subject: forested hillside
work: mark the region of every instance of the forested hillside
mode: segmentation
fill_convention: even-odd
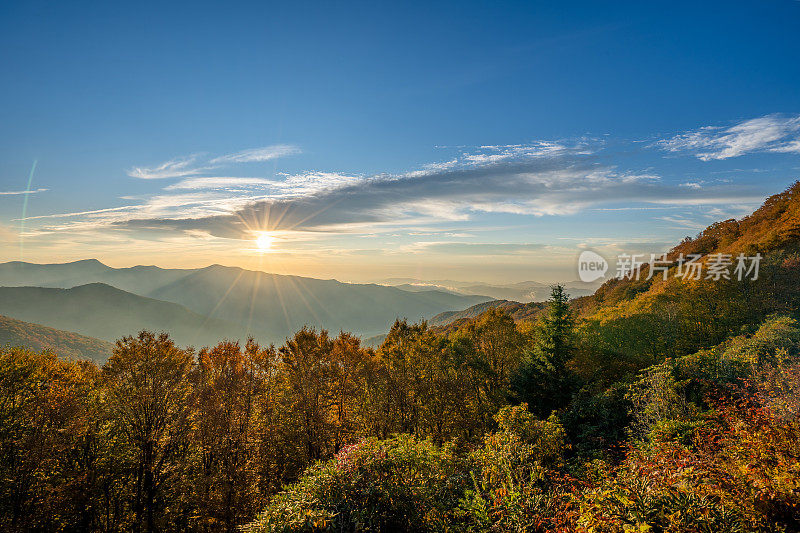
[[[800,231],[800,183],[743,220],[718,223],[674,248],[663,263],[667,274],[608,281],[594,296],[571,300],[561,286],[554,287],[547,303],[488,309],[439,329],[397,320],[377,349],[363,348],[356,336],[303,328],[280,347],[225,342],[197,351],[182,349],[167,336],[144,332],[118,340],[111,358],[101,367],[19,348],[0,351],[0,515],[11,531],[407,531],[761,532],[800,531]],[[762,255],[758,276],[689,279],[677,275],[684,255],[699,254],[707,269],[717,253]]]
[[[429,325],[450,330],[463,324],[468,320],[476,318],[488,310],[494,308],[501,309],[518,321],[527,319],[539,312],[545,307],[542,302],[521,303],[514,301],[500,300],[477,304],[461,311],[450,311],[438,314],[428,321]]]
[[[24,346],[37,351],[50,350],[62,357],[85,359],[90,359],[98,363],[103,363],[112,354],[114,344],[68,331],[59,330],[33,323],[25,322],[0,315],[0,346]]]

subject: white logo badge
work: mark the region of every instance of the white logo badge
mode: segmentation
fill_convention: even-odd
[[[585,250],[580,254],[578,262],[578,273],[582,282],[591,282],[603,277],[608,269],[608,263],[601,255],[589,250]]]

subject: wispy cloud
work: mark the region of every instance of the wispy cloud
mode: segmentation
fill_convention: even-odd
[[[299,154],[301,152],[299,148],[292,145],[281,144],[245,150],[238,152],[217,157],[210,160],[209,163],[213,165],[232,163],[261,162],[291,155]]]
[[[276,185],[277,181],[264,178],[250,177],[197,177],[186,179],[168,186],[163,190],[184,190],[189,189],[193,190],[202,189],[220,189],[252,187]]]
[[[178,178],[196,175],[203,170],[194,166],[199,156],[193,155],[182,158],[173,159],[153,167],[134,167],[127,171],[129,176],[141,179],[159,179]]]
[[[688,229],[696,231],[699,231],[705,228],[707,224],[681,216],[665,216],[660,218],[661,220],[670,223],[674,227],[684,229]]]
[[[747,120],[726,128],[710,126],[677,135],[671,138],[658,141],[656,145],[669,152],[687,152],[704,161],[727,159],[757,152],[800,153],[800,115],[788,116],[774,114],[758,118]]]
[[[0,196],[9,195],[23,195],[34,194],[47,191],[49,189],[43,188],[37,188],[39,189],[31,190],[9,191],[0,191]]]
[[[463,161],[476,164],[486,164],[497,163],[517,159],[523,159],[532,157],[553,156],[565,153],[569,151],[574,152],[578,150],[574,147],[570,148],[561,143],[555,142],[542,141],[528,144],[504,145],[487,145],[481,146],[479,150],[471,153],[466,153],[462,154]]]
[[[224,166],[235,164],[266,161],[300,153],[300,149],[292,145],[279,144],[265,147],[251,149],[216,157],[206,161],[198,154],[173,159],[152,167],[139,166],[128,169],[127,174],[132,177],[142,179],[156,179],[185,178],[200,175],[211,170]]]
[[[276,186],[290,196],[314,194],[347,186],[356,185],[363,179],[363,176],[355,176],[332,172],[306,172],[289,176],[284,174],[285,180]]]
[[[479,213],[501,213],[525,216],[567,215],[598,206],[626,203],[657,205],[711,205],[748,201],[758,196],[745,187],[713,185],[699,189],[667,184],[651,173],[620,172],[583,150],[561,149],[554,153],[544,153],[486,161],[464,156],[448,166],[429,165],[420,170],[397,175],[381,175],[365,177],[320,173],[291,176],[272,191],[228,213],[156,218],[141,218],[115,222],[114,226],[138,229],[159,229],[203,231],[219,237],[244,238],[254,229],[267,230],[371,232],[380,227],[399,227],[405,225],[468,220]]]
[[[133,205],[131,206],[125,206],[92,210],[73,212],[59,213],[26,217],[25,220],[49,219],[52,218],[67,218],[87,216],[125,211],[131,212],[141,208],[139,205]],[[12,219],[18,221],[22,219]]]
[[[357,183],[364,177],[331,172],[305,172],[296,174],[278,173],[279,179],[272,179],[252,177],[203,177],[189,178],[163,188],[166,191],[191,190],[207,190],[252,191],[261,190],[272,198],[302,196]]]

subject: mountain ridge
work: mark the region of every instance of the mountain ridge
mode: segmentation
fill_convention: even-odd
[[[0,314],[22,321],[45,325],[52,328],[69,331],[110,342],[143,329],[158,331],[168,331],[180,344],[193,345],[212,344],[223,338],[243,338],[245,332],[237,326],[197,314],[176,304],[133,294],[102,283],[92,283],[67,289],[47,287],[0,287]]]
[[[376,284],[351,284],[332,279],[327,280],[262,272],[217,264],[195,269],[164,269],[160,267],[141,265],[117,269],[92,259],[66,263],[44,264],[13,262],[0,264],[0,286],[68,289],[99,283],[135,295],[177,305],[208,320],[227,323],[226,327],[220,326],[215,330],[240,339],[250,332],[263,342],[280,343],[304,325],[333,331],[346,330],[366,336],[384,333],[396,319],[423,320],[444,311],[455,310],[492,300],[488,297],[454,294],[433,290],[412,292]],[[30,319],[58,328],[75,329],[83,334],[97,336],[96,330],[50,315],[27,314],[20,316],[5,306],[10,315],[23,320]],[[179,336],[184,343],[196,338],[183,329]],[[184,323],[199,322],[196,317],[189,319],[185,311],[176,312],[184,317]],[[128,323],[150,323],[139,317]]]

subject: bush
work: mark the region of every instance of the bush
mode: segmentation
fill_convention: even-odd
[[[370,439],[345,447],[333,459],[311,466],[298,482],[288,487],[274,498],[265,511],[244,530],[251,532],[312,531],[440,531],[448,529],[456,519],[455,510],[466,486],[465,467],[458,460],[451,445],[438,447],[428,441],[419,440],[409,435],[401,435],[391,439],[382,441]]]
[[[564,465],[563,456],[566,449],[564,428],[554,415],[542,422],[528,412],[526,404],[501,409],[495,417],[499,430],[485,438],[483,447],[473,454],[475,469],[472,474],[473,489],[468,491],[462,503],[462,510],[471,530],[530,531],[567,529],[572,518],[570,514],[571,487],[559,471]]]
[[[608,457],[614,455],[619,444],[624,442],[628,434],[626,430],[630,422],[631,403],[626,397],[628,383],[615,383],[606,389],[598,392],[586,387],[576,394],[569,407],[561,417],[572,446],[572,452],[577,458],[587,459]]]
[[[656,441],[648,448],[631,447],[625,461],[616,469],[609,469],[595,477],[595,486],[582,495],[579,524],[583,530],[596,532],[653,531],[670,532],[765,531],[800,531],[800,419],[795,399],[800,388],[800,367],[790,367],[782,370],[777,378],[761,380],[754,396],[750,387],[741,390],[738,401],[725,400],[714,405],[715,410],[705,415],[707,423],[695,429],[692,446],[684,446],[677,442]]]

